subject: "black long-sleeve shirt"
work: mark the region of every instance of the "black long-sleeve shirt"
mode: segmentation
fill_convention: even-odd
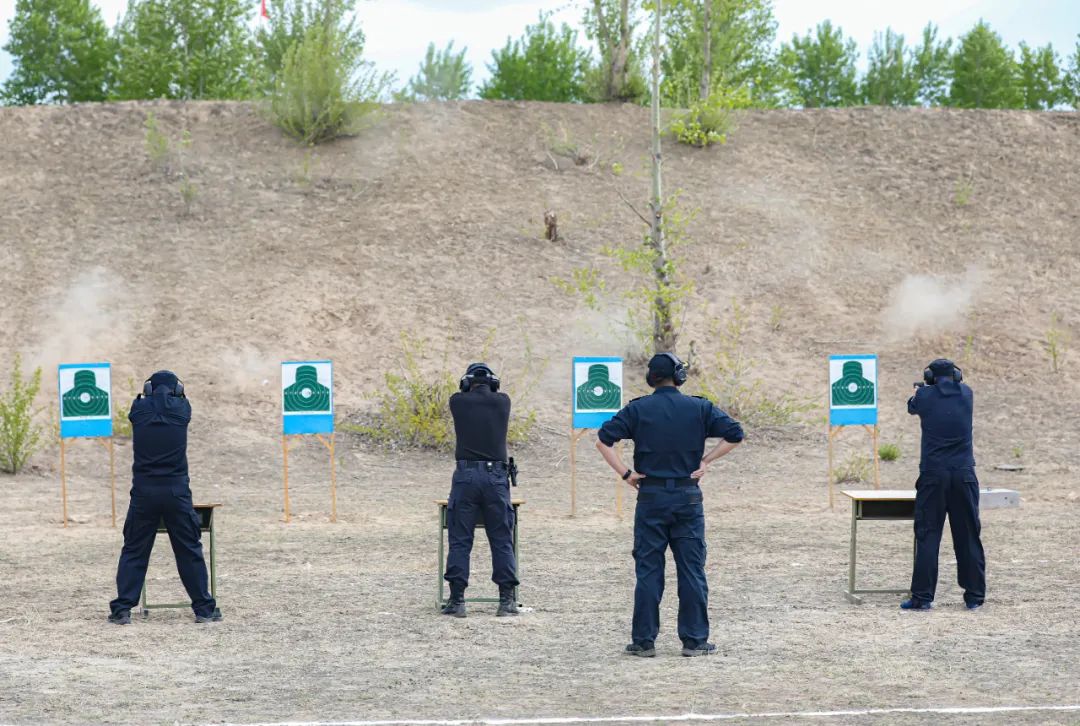
[[[488,385],[480,385],[467,392],[457,392],[450,397],[449,406],[454,422],[456,437],[455,459],[459,460],[482,461],[507,461],[507,437],[511,404],[509,396],[501,392],[493,392]]]
[[[653,394],[633,400],[600,428],[597,438],[608,447],[620,440],[631,438],[634,442],[634,470],[649,477],[686,479],[698,468],[703,457],[706,438],[721,438],[732,443],[743,441],[744,433],[741,425],[706,399],[684,395],[675,387],[665,386],[656,389]]]
[[[935,385],[920,387],[908,402],[908,413],[920,416],[922,433],[920,471],[967,469],[975,466],[973,451],[973,392],[968,385],[944,379]]]
[[[140,397],[133,402],[128,417],[132,424],[133,442],[133,488],[148,487],[189,486],[188,464],[186,455],[187,443],[187,428],[191,418],[191,407],[187,399],[172,395],[167,387],[161,386],[149,397]]]

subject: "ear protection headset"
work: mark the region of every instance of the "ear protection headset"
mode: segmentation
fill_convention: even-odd
[[[923,380],[928,385],[933,385],[937,382],[939,378],[943,379],[947,377],[946,375],[937,376],[928,365],[923,372]],[[953,371],[952,376],[952,380],[958,383],[963,381],[963,370],[950,361],[948,361],[952,366]]]
[[[153,386],[151,382],[151,378],[149,378],[144,381],[143,390],[143,395],[149,398],[153,396]],[[184,383],[177,377],[176,383],[173,390],[173,395],[179,397],[184,396]]]
[[[482,364],[473,364],[469,366],[466,372],[459,381],[459,390],[462,392],[468,392],[474,382],[488,383],[493,393],[500,389],[500,380],[487,365]]]
[[[672,378],[676,386],[681,386],[688,380],[688,370],[685,364],[676,356],[668,351],[656,354],[668,358],[672,363],[674,367],[674,371]],[[655,379],[653,373],[647,371],[646,380],[649,386],[655,386],[659,379]]]

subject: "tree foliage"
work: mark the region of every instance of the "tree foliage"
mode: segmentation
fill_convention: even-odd
[[[355,8],[355,0],[268,0],[269,19],[259,25],[255,32],[256,51],[260,73],[259,85],[267,91],[272,91],[284,66],[285,57],[290,48],[301,41],[308,29],[317,24],[339,28],[340,41],[350,54],[361,54],[365,45],[365,35],[356,25],[351,13]]]
[[[942,105],[947,100],[952,76],[952,57],[951,52],[952,40],[938,41],[938,28],[931,22],[924,28],[921,43],[914,48],[914,72],[918,85],[917,102],[925,106]]]
[[[1071,105],[1076,109],[1080,111],[1080,34],[1079,34],[1074,52],[1069,61],[1069,65],[1063,81],[1062,97],[1062,101]]]
[[[863,81],[862,95],[865,102],[872,105],[885,106],[912,106],[918,104],[919,90],[919,80],[916,74],[915,51],[906,45],[903,34],[896,34],[889,27],[884,34],[876,34],[868,55],[868,69]]]
[[[809,108],[848,106],[858,103],[858,87],[856,76],[857,47],[854,39],[846,39],[841,29],[832,25],[831,21],[826,20],[819,24],[814,32],[801,37],[793,36],[791,43],[782,44],[780,58],[790,99],[794,104]]]
[[[131,0],[127,10],[117,29],[119,51],[115,96],[122,99],[170,98],[175,99],[235,99],[250,96],[253,89],[253,49],[251,37],[246,24],[252,6],[245,0]]]
[[[23,376],[20,356],[15,354],[8,388],[0,397],[0,470],[14,474],[20,471],[40,445],[42,428],[33,421],[38,412],[34,407],[34,401],[41,387],[42,371],[39,366],[28,378]]]
[[[1060,59],[1051,44],[1038,48],[1032,48],[1025,42],[1020,42],[1019,79],[1024,108],[1031,110],[1046,110],[1054,108],[1064,95]]]
[[[777,25],[773,15],[772,0],[670,0],[665,9],[665,46],[662,59],[663,81],[661,92],[664,104],[687,108],[697,101],[707,100],[716,90],[725,93],[745,86],[756,103],[765,104],[772,102],[776,84],[773,51]]]
[[[588,69],[585,82],[589,97],[596,101],[626,101],[635,102],[644,98],[647,93],[641,50],[634,40],[634,34],[638,23],[641,6],[640,0],[593,0],[585,9],[584,24],[587,37],[596,42],[600,56],[597,62]]]
[[[549,14],[541,13],[537,23],[527,26],[523,36],[516,40],[508,39],[504,48],[493,51],[493,62],[487,66],[492,76],[480,89],[480,98],[502,100],[528,100],[558,102],[579,102],[587,99],[584,83],[584,75],[589,62],[589,53],[577,46],[577,33],[565,23],[557,30],[552,22]]]
[[[472,67],[465,61],[466,47],[456,54],[453,48],[454,44],[451,40],[443,50],[437,50],[434,43],[429,44],[425,57],[416,76],[410,79],[405,89],[398,97],[404,100],[423,101],[441,101],[460,100],[467,97],[471,88]]]
[[[115,47],[98,9],[87,0],[16,0],[14,15],[10,21],[8,42],[2,48],[12,55],[13,70],[0,92],[0,98],[11,104],[66,103],[101,101],[107,97],[111,64]]]
[[[289,135],[306,144],[315,144],[358,131],[387,92],[392,78],[377,72],[371,64],[363,60],[362,49],[353,42],[348,21],[335,24],[316,23],[309,26],[300,41],[291,45],[285,54],[283,66],[270,99],[270,108],[273,121]]]
[[[948,103],[952,106],[963,108],[1020,108],[1023,104],[1023,95],[1019,81],[1018,67],[1010,50],[1006,47],[1001,38],[985,21],[979,21],[974,28],[961,38],[953,59],[953,78]]]

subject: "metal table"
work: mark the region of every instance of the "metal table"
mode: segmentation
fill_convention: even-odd
[[[444,534],[447,529],[447,522],[448,500],[444,499],[435,500],[438,510],[439,531],[438,536],[439,540],[436,571],[438,581],[436,606],[439,610],[449,601],[445,596],[445,582],[443,575],[445,564],[445,539]],[[521,499],[512,499],[511,503],[514,510],[513,549],[517,566],[517,575],[520,580],[521,566],[519,543],[519,515],[520,507],[526,502]],[[482,597],[465,598],[465,602],[498,603],[500,598]],[[477,514],[476,528],[484,528],[483,513],[480,509]],[[519,587],[515,587],[514,597],[520,606]]]
[[[211,595],[216,599],[216,572],[214,510],[222,505],[218,503],[211,504],[194,504],[194,510],[200,518],[200,531],[209,533],[208,551],[209,561],[209,583]],[[154,604],[148,603],[145,579],[141,595],[141,615],[148,618],[150,609],[188,608],[192,603],[172,603]],[[168,533],[162,520],[158,526],[157,533]]]

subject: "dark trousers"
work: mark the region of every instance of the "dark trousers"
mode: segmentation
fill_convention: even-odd
[[[957,563],[958,584],[964,589],[964,600],[969,603],[982,603],[985,597],[985,557],[980,537],[981,527],[979,515],[979,485],[974,469],[922,471],[916,484],[915,523],[916,552],[911,588],[912,597],[923,602],[930,602],[934,600],[938,574],[938,557],[945,519],[948,515]]]
[[[492,465],[490,470],[484,462],[459,463],[452,480],[452,486],[448,502],[448,539],[449,547],[444,578],[450,585],[452,596],[460,596],[468,585],[471,552],[478,520],[482,519],[491,550],[493,572],[492,579],[502,590],[518,586],[516,557],[513,549],[514,511],[511,502],[510,487],[507,472],[501,465]]]
[[[666,549],[670,545],[677,569],[679,606],[678,615],[678,634],[685,647],[696,647],[708,641],[709,625],[707,606],[708,588],[704,568],[706,556],[702,491],[697,485],[676,487],[673,482],[665,485],[642,485],[637,496],[634,529],[634,555],[636,574],[636,582],[632,631],[632,642],[646,646],[653,645],[659,631],[659,608],[663,593]]]
[[[116,579],[118,597],[109,604],[113,613],[128,611],[138,604],[159,522],[163,520],[169,536],[181,580],[192,602],[192,607],[196,615],[210,615],[217,606],[208,589],[208,576],[201,543],[200,519],[194,509],[190,491],[186,488],[163,486],[159,489],[150,486],[133,491],[123,530],[124,543],[119,561]]]

